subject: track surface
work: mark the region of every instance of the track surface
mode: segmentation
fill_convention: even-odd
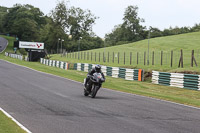
[[[2,53],[7,46],[8,42],[7,40],[1,37],[0,38],[0,53]]]
[[[0,106],[10,114],[33,133],[200,133],[200,110],[193,108],[153,99],[129,94],[117,92],[105,89],[101,89],[97,95],[96,99],[92,99],[88,97],[83,96],[82,84],[54,76],[38,72],[0,60]]]

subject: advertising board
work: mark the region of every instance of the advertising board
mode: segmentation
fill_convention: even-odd
[[[44,49],[44,43],[38,42],[29,42],[19,41],[19,48],[23,48],[32,49]]]

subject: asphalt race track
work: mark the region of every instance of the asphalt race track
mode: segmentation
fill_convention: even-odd
[[[5,39],[1,37],[0,38],[0,52],[1,54],[6,47],[7,47],[8,41]]]
[[[200,133],[200,109],[185,106],[163,101],[150,98],[118,92],[106,89],[101,89],[95,99],[83,96],[82,84],[62,78],[38,72],[0,60],[0,107],[4,109],[18,121],[32,132],[35,133]]]

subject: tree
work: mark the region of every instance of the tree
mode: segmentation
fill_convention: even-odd
[[[82,38],[81,42],[80,40],[81,46],[81,50],[85,49],[89,49],[97,47],[103,43],[97,39],[98,45],[94,40],[97,38],[93,37],[92,27],[94,24],[97,17],[92,14],[90,10],[84,10],[80,8],[72,7],[68,7],[67,3],[63,1],[60,1],[56,6],[56,8],[51,11],[51,15],[50,15],[53,21],[53,23],[52,23],[57,30],[59,29],[59,33],[63,33],[59,35],[55,33],[55,35],[56,39],[60,38],[67,37],[70,35],[73,37],[69,40],[68,37],[65,42],[64,47],[67,48],[68,51],[77,51],[80,38],[81,36]],[[63,30],[64,32],[61,31]],[[93,46],[96,45],[98,46]]]
[[[138,7],[136,6],[128,6],[125,11],[123,20],[124,20],[123,24],[122,24],[125,28],[130,30],[132,34],[130,35],[133,37],[132,41],[137,41],[143,39],[144,39],[143,33],[142,35],[144,29],[146,29],[146,27],[144,27],[141,25],[140,24],[140,23],[145,21],[145,20],[138,17]]]
[[[17,35],[19,40],[28,41],[37,41],[44,42],[47,49],[52,49],[56,50],[58,46],[58,38],[66,40],[62,44],[63,48],[68,48],[67,51],[74,50],[78,50],[77,45],[81,36],[83,38],[81,42],[82,43],[81,50],[85,49],[98,48],[103,46],[103,41],[92,32],[92,28],[97,18],[92,14],[90,10],[83,10],[80,8],[70,7],[70,9],[64,0],[57,4],[55,8],[51,11],[50,16],[44,16],[40,9],[35,7],[31,5],[23,5],[17,4],[8,10],[0,7],[0,13],[5,10],[5,15],[0,15],[0,28],[3,27],[3,29],[0,29],[0,32],[4,31],[11,34]],[[72,35],[72,39],[69,39],[68,35]]]
[[[192,32],[195,32],[200,31],[200,24],[195,24],[191,29]]]
[[[45,43],[45,48],[51,50],[49,49],[53,49],[56,50],[57,48],[58,42],[58,38],[61,38],[65,40],[66,42],[68,38],[68,37],[65,33],[65,32],[62,28],[61,26],[54,22],[51,18],[47,17],[46,18],[47,24],[43,26],[40,30],[40,41]]]
[[[161,32],[158,28],[150,27],[150,33],[151,31],[150,36],[152,38],[163,36],[162,35],[162,30]]]
[[[68,22],[69,16],[69,9],[67,7],[67,3],[64,1],[60,1],[62,2],[58,2],[58,3],[54,9],[52,11],[51,9],[50,17],[51,17],[53,21],[56,25],[61,27],[64,32],[65,30],[65,33],[68,33],[69,32],[67,28],[68,28],[68,25],[69,21]]]
[[[4,24],[4,18],[7,14],[7,9],[9,8],[3,7],[0,6],[0,33],[3,33],[4,31],[3,22]]]
[[[92,31],[92,27],[95,22],[95,20],[98,18],[92,14],[90,10],[85,10],[85,11],[80,8],[71,7],[71,9],[69,11],[70,15],[69,16],[69,22],[68,26],[69,30],[69,34],[72,35],[73,39],[76,40],[80,40],[78,39],[82,36],[90,36],[90,34]]]
[[[42,25],[45,24],[45,21],[42,13],[39,8],[36,8],[31,5],[23,5],[17,4],[12,8],[10,8],[8,14],[6,15],[4,19],[5,19],[4,23],[5,31],[8,33],[17,35],[20,40],[31,41],[38,40],[39,36],[39,30]]]
[[[108,45],[117,45],[125,43],[132,42],[140,40],[147,38],[148,33],[149,32],[145,31],[146,27],[144,27],[139,23],[144,22],[144,19],[139,18],[138,15],[138,7],[136,6],[128,6],[125,11],[123,19],[124,22],[122,24],[115,26],[114,30],[109,34],[106,34],[105,36],[105,40]]]

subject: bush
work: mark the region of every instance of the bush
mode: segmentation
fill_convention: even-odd
[[[27,53],[25,49],[19,49],[20,54],[25,55],[27,55]]]

